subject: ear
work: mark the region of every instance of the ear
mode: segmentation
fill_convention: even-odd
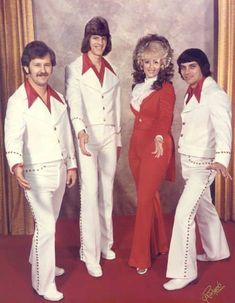
[[[23,66],[24,72],[27,74],[29,74],[29,67],[27,66]]]

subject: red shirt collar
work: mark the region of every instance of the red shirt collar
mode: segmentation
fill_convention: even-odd
[[[107,68],[113,73],[116,75],[113,69],[109,63],[102,57],[101,62],[101,69],[99,73],[97,69],[94,65],[90,59],[88,55],[88,53],[84,53],[83,56],[83,63],[82,74],[86,73],[91,67],[97,76],[102,86],[104,76],[105,68]]]
[[[200,102],[201,94],[203,83],[205,79],[205,77],[202,77],[198,82],[195,88],[191,88],[193,87],[189,86],[186,92],[186,96],[188,93],[188,97],[187,98],[186,103],[190,100],[193,95],[195,96],[199,104]]]
[[[40,100],[41,98],[36,91],[32,86],[28,80],[26,80],[25,83],[25,88],[28,100],[28,108],[30,108],[34,102],[39,96]],[[64,103],[62,99],[60,97],[56,91],[54,91],[48,84],[47,89],[47,105],[50,111],[50,98],[51,96],[55,98],[58,101],[62,103]]]

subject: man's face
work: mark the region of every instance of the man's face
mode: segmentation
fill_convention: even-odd
[[[90,43],[90,51],[93,55],[98,56],[102,56],[107,44],[107,38],[106,36],[92,35],[91,36],[89,41]]]
[[[48,81],[52,73],[53,68],[51,63],[51,59],[49,54],[48,53],[45,57],[32,59],[30,62],[29,67],[24,66],[24,68],[28,75],[28,80],[33,84],[40,87],[44,87],[48,85]]]
[[[186,82],[188,84],[192,87],[195,88],[198,82],[203,76],[202,72],[200,67],[196,61],[191,61],[193,62],[181,63],[180,68],[181,74],[183,78]]]

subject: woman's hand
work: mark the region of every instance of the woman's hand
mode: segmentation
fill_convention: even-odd
[[[154,140],[155,146],[155,150],[151,153],[155,155],[155,158],[158,158],[162,156],[163,154],[163,141],[162,137],[160,137],[156,136]]]

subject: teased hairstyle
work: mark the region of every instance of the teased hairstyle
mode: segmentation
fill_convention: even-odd
[[[107,39],[107,44],[105,49],[103,55],[107,55],[111,50],[112,48],[111,37],[109,29],[108,22],[102,17],[98,16],[93,18],[87,23],[85,27],[84,36],[81,47],[81,52],[84,53],[88,52],[90,49],[90,38],[92,35],[105,36]]]
[[[134,70],[133,75],[134,85],[138,83],[144,82],[145,76],[143,69],[143,56],[145,51],[149,51],[156,52],[160,57],[162,61],[161,69],[159,71],[157,80],[153,84],[152,89],[158,90],[161,89],[163,82],[166,81],[170,82],[173,76],[174,72],[172,60],[173,50],[170,45],[168,41],[165,37],[154,34],[149,34],[139,39],[137,43],[136,47],[133,53],[133,68]]]
[[[195,48],[191,48],[186,50],[178,57],[177,61],[178,67],[178,71],[182,78],[183,78],[181,72],[181,65],[182,63],[186,63],[194,61],[196,61],[200,67],[202,73],[204,77],[210,76],[211,74],[210,68],[210,64],[208,59],[206,55],[202,50]]]
[[[33,59],[38,58],[42,58],[49,54],[51,61],[52,66],[55,66],[56,64],[56,57],[54,51],[45,44],[44,42],[35,40],[27,44],[24,49],[23,52],[21,59],[21,63],[23,67],[25,66],[29,67],[30,61]],[[25,74],[26,73],[24,69],[23,68]]]

